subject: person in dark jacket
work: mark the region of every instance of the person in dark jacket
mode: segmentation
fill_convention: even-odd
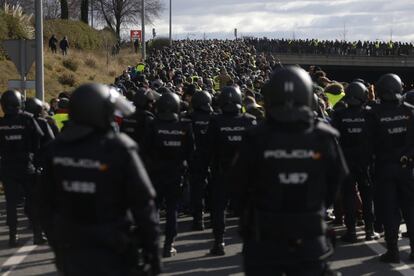
[[[67,37],[66,36],[60,41],[59,46],[62,52],[62,55],[65,56],[68,54],[69,44]]]
[[[114,110],[129,115],[134,110],[123,98],[108,86],[97,84],[87,84],[81,86],[74,91],[69,104],[70,121],[56,140],[49,144],[43,156],[43,165],[44,171],[38,193],[42,224],[56,258],[57,269],[64,275],[120,275],[135,275],[130,273],[136,270],[139,260],[137,256],[138,246],[142,249],[145,262],[150,266],[150,275],[157,275],[160,271],[160,263],[158,250],[159,229],[154,200],[155,192],[138,154],[136,143],[126,136],[113,131]],[[130,227],[133,222],[136,228]]]
[[[53,34],[51,38],[49,40],[49,47],[53,54],[56,54],[57,52],[57,45],[58,41],[54,34]]]
[[[2,179],[6,198],[7,220],[7,224],[9,228],[9,246],[14,247],[18,245],[17,224],[17,205],[23,191],[25,198],[25,210],[30,222],[32,223],[34,240],[34,244],[43,244],[45,240],[42,235],[40,224],[37,218],[34,214],[33,195],[33,185],[37,169],[35,161],[41,145],[41,140],[44,134],[32,114],[22,111],[22,96],[18,91],[8,90],[2,94],[0,101],[2,109],[5,115],[0,120],[0,150],[2,174]]]
[[[326,260],[332,252],[332,247],[326,237],[326,226],[324,220],[324,212],[333,202],[339,187],[348,173],[345,161],[335,140],[338,136],[337,131],[324,123],[315,123],[312,108],[312,82],[310,76],[304,70],[294,67],[286,67],[276,71],[263,89],[266,113],[266,119],[264,123],[246,132],[241,150],[231,174],[232,192],[238,199],[241,218],[241,230],[243,241],[244,268],[247,275],[330,275]]]

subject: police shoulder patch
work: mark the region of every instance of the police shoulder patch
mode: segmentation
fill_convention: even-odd
[[[329,125],[323,122],[317,122],[315,126],[315,129],[320,130],[321,132],[329,134],[335,137],[339,137],[340,135],[340,134],[336,129]]]

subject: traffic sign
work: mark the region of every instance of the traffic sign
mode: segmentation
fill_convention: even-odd
[[[9,80],[8,83],[8,88],[13,89],[20,89],[24,90],[29,89],[35,89],[36,82],[33,80],[28,80],[24,81],[20,80]]]
[[[9,57],[16,67],[22,77],[26,77],[35,60],[36,42],[35,40],[26,40],[23,39],[19,40],[7,40],[3,41],[3,45]]]
[[[142,31],[140,30],[131,30],[130,33],[131,40],[133,40],[138,39],[141,43],[142,39]]]

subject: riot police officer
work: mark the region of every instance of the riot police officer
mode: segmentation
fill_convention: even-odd
[[[356,208],[357,206],[356,183],[362,200],[363,216],[366,234],[365,239],[369,241],[380,237],[374,233],[373,191],[370,176],[369,167],[371,163],[371,156],[369,134],[367,120],[367,108],[364,106],[368,99],[368,90],[365,85],[359,82],[353,82],[346,88],[344,100],[347,106],[347,108],[335,110],[333,114],[332,124],[341,134],[339,142],[344,152],[345,157],[350,170],[350,176],[349,181],[342,187],[343,200],[345,216],[345,224],[347,228],[346,234],[342,237],[342,241],[347,242],[357,242],[356,229]]]
[[[32,224],[35,244],[41,244],[45,242],[40,230],[40,226],[33,213],[33,199],[32,186],[36,171],[35,162],[35,156],[38,152],[40,147],[40,141],[43,133],[39,126],[31,114],[22,111],[22,95],[16,91],[10,90],[3,93],[0,100],[3,111],[5,115],[0,120],[0,150],[2,174],[3,184],[5,192],[7,215],[7,224],[9,228],[9,246],[13,247],[18,245],[17,226],[17,205],[23,191],[25,198],[25,210],[29,220]]]
[[[55,136],[48,122],[45,118],[42,117],[43,109],[43,102],[36,98],[27,98],[25,104],[25,110],[33,115],[36,121],[43,132],[43,136],[41,142],[41,146],[44,146],[55,138]]]
[[[214,243],[210,251],[211,255],[224,255],[225,212],[229,199],[229,185],[227,182],[228,172],[234,159],[238,153],[241,144],[243,140],[243,136],[247,129],[257,124],[255,117],[247,113],[241,114],[242,102],[242,98],[240,90],[233,86],[228,86],[223,88],[219,97],[219,103],[222,114],[214,115],[210,122],[207,134],[208,140],[208,155],[207,159],[210,164],[212,173],[211,194],[211,214]]]
[[[285,67],[274,72],[270,80],[264,87],[262,91],[265,100],[266,120],[264,124],[252,129],[246,134],[244,143],[232,174],[233,191],[240,200],[241,228],[243,240],[243,252],[246,275],[329,275],[326,260],[332,250],[326,238],[326,226],[324,220],[324,210],[333,203],[337,190],[347,173],[346,163],[335,140],[338,136],[337,131],[323,123],[314,121],[314,115],[311,108],[312,98],[312,83],[309,75],[304,70],[294,67]]]
[[[190,123],[180,120],[180,99],[176,94],[169,92],[165,92],[158,101],[156,107],[156,118],[148,129],[145,140],[144,149],[148,168],[157,193],[157,204],[159,208],[165,199],[166,215],[165,238],[163,253],[163,257],[169,257],[176,254],[176,250],[174,247],[174,241],[177,234],[177,207],[180,195],[183,178],[187,166],[191,166],[192,158],[194,150],[194,144],[193,131]]]
[[[193,215],[193,230],[204,230],[203,209],[204,211],[204,197],[208,174],[208,166],[205,157],[207,154],[208,143],[207,132],[213,110],[211,105],[212,103],[212,97],[208,92],[202,91],[196,91],[192,97],[191,101],[191,105],[193,112],[189,115],[189,119],[191,120],[194,133],[196,149],[194,155],[191,176],[191,203]]]
[[[376,93],[381,102],[372,106],[369,123],[371,139],[374,147],[373,152],[375,159],[375,192],[378,203],[376,206],[379,212],[380,218],[384,225],[385,237],[387,248],[387,252],[380,257],[380,261],[385,262],[396,263],[400,262],[398,246],[398,231],[401,218],[400,211],[403,213],[407,226],[411,249],[410,259],[414,261],[414,195],[412,191],[412,171],[403,158],[406,154],[414,148],[414,121],[413,108],[401,101],[400,96],[403,89],[400,77],[394,74],[385,74],[378,81],[376,85]]]
[[[158,253],[158,223],[154,201],[155,192],[137,153],[137,145],[128,136],[113,132],[114,111],[117,110],[129,116],[133,110],[127,101],[107,86],[98,84],[85,84],[75,90],[69,104],[69,121],[60,135],[46,149],[44,155],[44,171],[39,191],[40,197],[39,203],[43,225],[56,258],[56,267],[65,275],[128,275],[137,264],[136,253],[138,251],[135,245],[139,240],[147,262],[151,265],[152,273],[158,274],[160,269]],[[134,221],[137,230],[131,232],[131,217]]]
[[[144,138],[145,137],[146,129],[154,119],[154,114],[150,111],[155,101],[154,93],[152,91],[141,88],[135,94],[133,98],[133,102],[136,108],[134,114],[128,117],[123,118],[122,122],[120,126],[120,131],[125,133],[129,135],[138,145],[142,147]]]

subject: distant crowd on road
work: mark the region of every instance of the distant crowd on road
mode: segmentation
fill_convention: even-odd
[[[260,52],[266,52],[290,54],[323,55],[352,56],[414,56],[414,47],[413,43],[404,42],[382,41],[352,41],[329,40],[307,39],[282,39],[253,38],[245,40],[247,43],[254,46]]]

